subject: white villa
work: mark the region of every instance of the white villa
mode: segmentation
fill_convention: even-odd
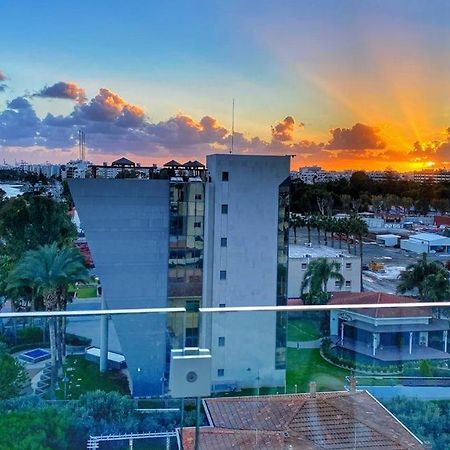
[[[420,306],[409,308],[394,308],[352,309],[351,305],[371,304],[408,303],[415,302],[412,298],[383,293],[369,292],[354,293],[348,292],[337,292],[332,295],[329,305],[349,305],[348,309],[330,311],[330,335],[335,344],[346,349],[369,356],[382,361],[403,361],[425,359],[445,359],[450,358],[448,351],[448,331],[450,327],[448,319],[438,319],[433,317],[432,308]]]

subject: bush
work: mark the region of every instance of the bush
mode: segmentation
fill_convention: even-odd
[[[26,328],[19,330],[17,334],[19,344],[25,344],[41,342],[43,341],[43,332],[41,328],[35,327],[26,327]]]
[[[91,345],[92,339],[77,335],[68,333],[66,335],[66,340],[65,340],[67,345],[76,346],[83,346],[87,347],[87,346]]]

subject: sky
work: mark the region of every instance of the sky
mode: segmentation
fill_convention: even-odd
[[[234,153],[293,154],[292,167],[318,165],[330,170],[354,169],[381,170],[387,168],[402,171],[450,167],[450,0],[287,0],[283,2],[259,0],[199,1],[104,0],[68,2],[23,0],[1,0],[0,5],[0,162],[65,162],[78,156],[77,141],[78,130],[85,130],[88,159],[98,164],[124,156],[144,164],[204,159],[206,154],[230,151],[233,97],[235,101]]]

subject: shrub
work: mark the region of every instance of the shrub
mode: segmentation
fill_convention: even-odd
[[[68,333],[66,335],[66,343],[67,345],[76,346],[88,346],[92,343],[92,339],[77,335]]]
[[[26,328],[19,330],[17,334],[18,339],[18,343],[23,344],[42,342],[43,338],[43,332],[41,328],[37,327],[26,327]]]

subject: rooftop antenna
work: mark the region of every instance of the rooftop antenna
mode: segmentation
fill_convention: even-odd
[[[79,154],[79,159],[83,161],[84,161],[86,157],[85,142],[85,135],[84,131],[80,130],[78,130],[78,134]]]
[[[231,141],[231,145],[230,152],[228,153],[232,154],[234,150],[234,121],[235,105],[235,101],[233,97],[232,104],[232,126]]]

